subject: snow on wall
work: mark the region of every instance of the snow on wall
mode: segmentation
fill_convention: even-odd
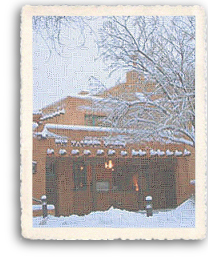
[[[60,149],[59,152],[60,155],[65,155],[67,153],[65,149]]]
[[[71,152],[72,155],[78,155],[79,154],[79,150],[77,149],[73,149]]]
[[[104,143],[105,147],[111,146],[120,147],[125,147],[126,146],[126,142],[117,140],[104,140]]]
[[[157,155],[157,151],[154,151],[152,148],[150,151],[150,155],[153,156]]]
[[[33,130],[37,129],[38,125],[38,123],[34,122],[33,121],[32,128]]]
[[[158,150],[156,151],[152,149],[149,151],[149,155],[152,156],[174,156],[179,156],[177,157],[191,155],[191,152],[185,149],[182,153],[182,151],[177,151],[177,150],[174,152],[169,150],[169,149],[165,151]],[[145,156],[148,154],[147,151],[142,151],[141,149],[138,151],[132,149],[131,154],[134,157],[141,156],[139,157]],[[107,155],[111,156],[116,154],[116,150],[112,149],[108,149],[107,151]],[[80,153],[79,149],[73,149],[71,152],[72,155],[77,155]],[[97,155],[101,155],[105,154],[105,151],[102,149],[98,149],[96,153]],[[128,155],[128,152],[125,150],[121,150],[120,153],[121,157],[122,155],[123,157]],[[83,152],[84,155],[90,155],[91,153],[92,152],[88,149],[84,149]],[[54,149],[47,148],[47,154],[54,154]],[[64,149],[60,149],[58,153],[62,155],[66,154],[66,150]],[[70,141],[73,143],[72,146],[77,146],[77,142],[75,141]],[[89,144],[90,146],[92,145],[90,144]],[[73,144],[76,143],[75,145]]]
[[[49,149],[48,147],[47,152],[47,154],[54,154],[54,149]]]
[[[116,151],[112,149],[109,149],[108,151],[108,155],[111,156],[115,155]]]
[[[55,141],[56,144],[67,144],[68,142],[69,141],[65,138],[56,138]]]
[[[104,154],[104,150],[100,149],[97,150],[97,155],[103,155]]]
[[[183,153],[180,151],[176,150],[175,152],[175,156],[182,156]]]
[[[146,155],[146,152],[141,150],[141,149],[138,151],[137,151],[133,149],[132,152],[132,156],[142,156]]]
[[[167,157],[168,156],[170,156],[174,155],[174,152],[173,152],[168,149],[166,152]]]
[[[91,153],[91,151],[90,150],[86,150],[86,148],[83,152],[84,155],[90,155]]]
[[[191,155],[191,152],[185,149],[183,154],[184,156],[188,156]]]
[[[120,152],[121,156],[127,156],[128,152],[127,154],[127,151],[122,151]]]

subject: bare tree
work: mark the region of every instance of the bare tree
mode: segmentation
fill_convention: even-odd
[[[116,98],[110,97],[105,100],[109,115],[106,121],[114,127],[134,128],[134,140],[142,140],[152,139],[184,143],[195,146],[195,58],[195,21],[194,17],[186,16],[164,17],[152,17],[148,16],[128,17],[122,17],[106,17],[99,34],[100,38],[98,42],[99,49],[102,57],[108,67],[112,72],[123,68],[133,69],[144,74],[146,78],[154,80],[154,91],[151,92],[145,91],[139,94],[135,94],[136,99],[128,100],[124,98]]]
[[[92,17],[72,16],[33,16],[33,26],[34,38],[40,36],[49,50],[49,58],[53,51],[59,55],[67,58],[68,46],[69,48],[71,44],[74,40],[79,48],[80,47],[84,46],[86,38],[86,28],[90,29],[92,34],[93,32],[89,25],[89,20],[93,19]],[[76,30],[76,35],[75,33]]]
[[[178,142],[183,142],[193,146],[195,145],[195,21],[194,17],[188,16],[161,17],[143,16],[133,16],[101,17],[103,24],[98,33],[93,30],[91,21],[97,17],[65,16],[33,16],[33,25],[34,35],[40,36],[44,41],[48,48],[50,54],[54,51],[59,55],[67,56],[68,47],[73,39],[71,29],[76,29],[79,33],[75,40],[78,40],[80,46],[85,45],[86,33],[87,27],[97,40],[97,44],[100,52],[100,56],[106,64],[107,69],[111,71],[110,74],[119,69],[132,69],[143,73],[148,81],[150,79],[154,81],[154,92],[145,91],[135,94],[134,98],[130,99],[127,92],[125,96],[109,97],[96,103],[97,109],[105,109],[109,115],[105,121],[113,127],[126,129],[133,128],[133,136],[134,140],[147,140],[151,139]]]

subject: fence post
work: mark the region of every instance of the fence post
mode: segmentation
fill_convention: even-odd
[[[46,195],[45,195],[41,196],[42,207],[43,217],[43,218],[47,217],[48,214],[47,209],[47,199]]]

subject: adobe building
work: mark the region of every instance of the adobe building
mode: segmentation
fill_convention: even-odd
[[[153,205],[154,209],[174,208],[190,197],[194,190],[190,182],[195,179],[195,152],[193,148],[184,144],[166,144],[158,142],[135,143],[131,144],[125,141],[125,135],[132,132],[119,129],[114,129],[102,125],[102,119],[107,115],[102,110],[88,109],[82,107],[93,107],[95,98],[106,98],[108,94],[115,95],[124,93],[127,86],[132,96],[137,92],[141,92],[141,87],[154,88],[154,83],[145,81],[144,77],[139,77],[137,72],[132,71],[127,73],[127,79],[125,83],[116,86],[96,96],[89,96],[86,91],[76,96],[70,96],[42,109],[39,113],[34,114],[33,135],[33,197],[39,199],[43,195],[47,195],[48,203],[55,205],[55,212],[56,216],[75,214],[81,215],[90,213],[91,211],[106,210],[112,206],[118,208],[133,211],[145,209],[145,197],[151,195],[153,199]]]

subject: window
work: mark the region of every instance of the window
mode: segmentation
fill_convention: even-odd
[[[32,162],[32,172],[33,174],[37,172],[37,162],[33,161]]]
[[[55,162],[49,162],[51,161],[47,162],[46,163],[46,175],[54,176],[55,174]]]
[[[74,184],[75,190],[85,190],[87,185],[87,172],[86,165],[82,162],[76,162],[75,164],[74,162],[73,168],[74,180]]]
[[[102,125],[102,121],[105,117],[106,116],[101,116],[89,114],[85,114],[85,125],[92,126],[100,126]]]

